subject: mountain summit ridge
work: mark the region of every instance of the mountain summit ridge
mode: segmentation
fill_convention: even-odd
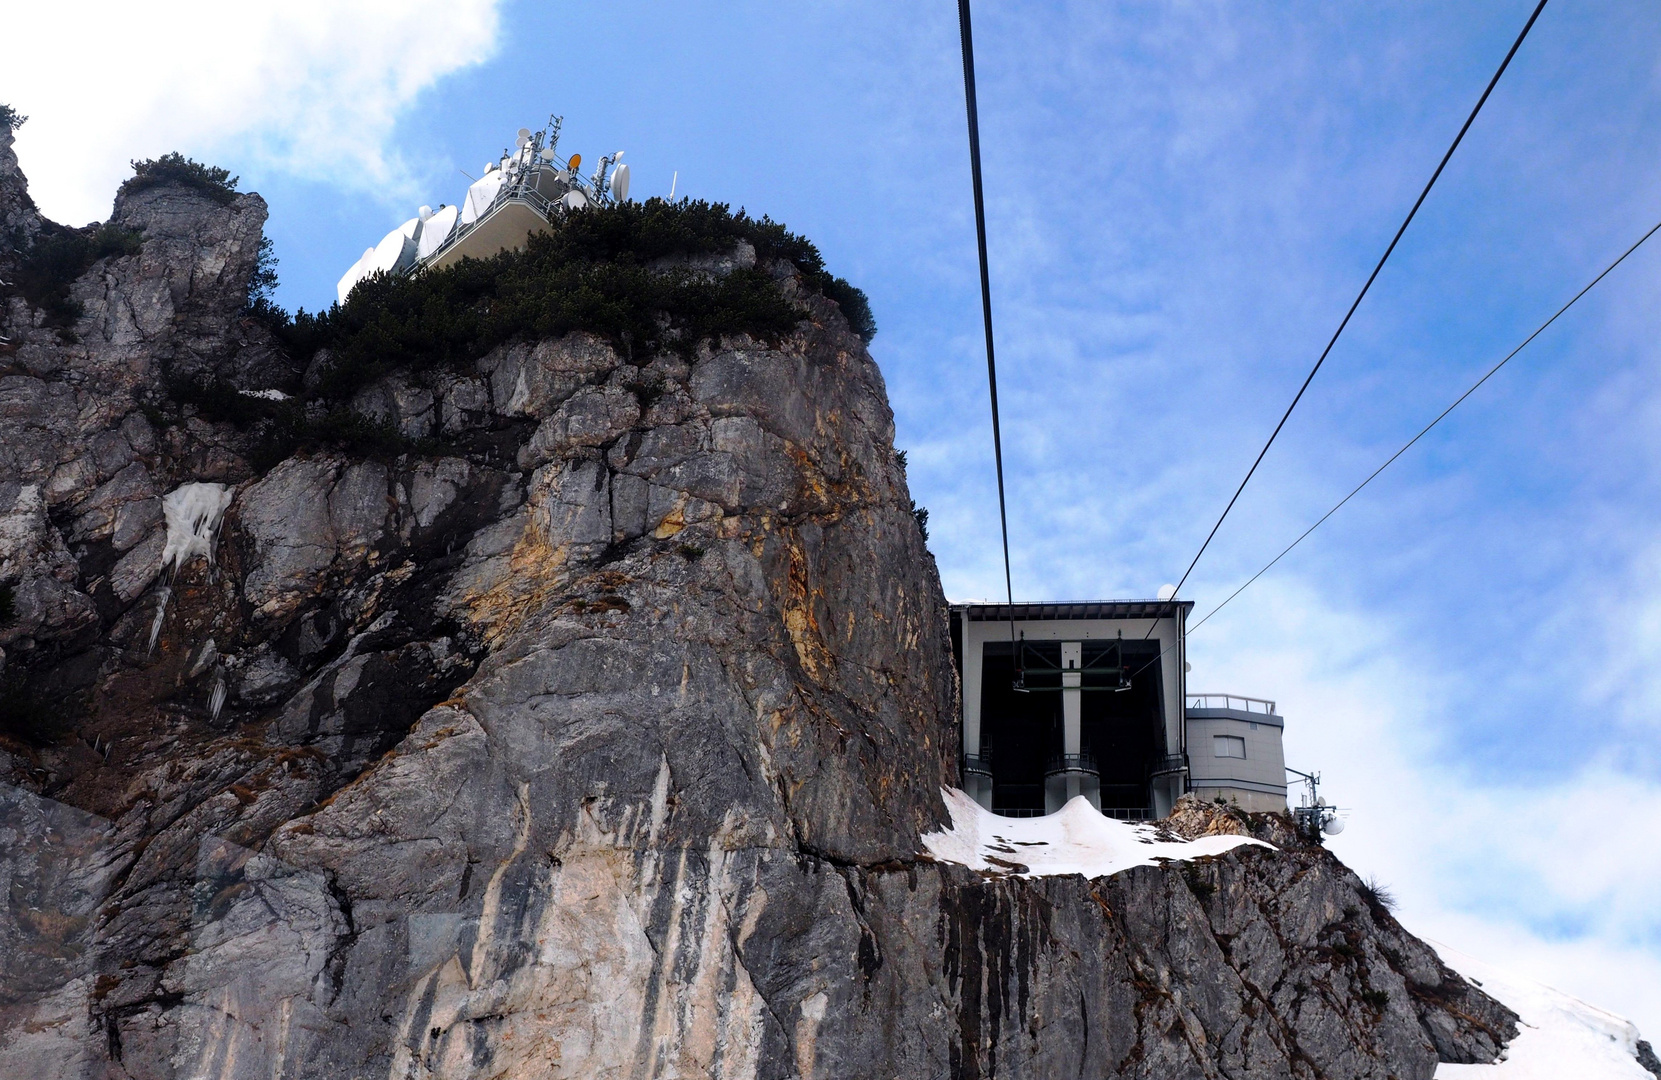
[[[688,273],[762,275],[800,318],[777,336],[734,332],[640,350],[588,329],[500,342],[466,363],[372,371],[341,400],[323,400],[328,350],[303,357],[247,308],[265,204],[162,182],[119,200],[111,223],[136,235],[63,284],[75,315],[57,323],[16,289],[4,295],[0,376],[0,580],[13,600],[5,626],[0,848],[13,902],[0,916],[11,962],[0,980],[0,1072],[107,1077],[1116,1076],[1431,1078],[1439,1062],[1491,1063],[1516,1033],[1515,1015],[1447,968],[1332,856],[1279,818],[1185,800],[1165,826],[1173,840],[1234,833],[1264,842],[1107,875],[1035,877],[935,858],[923,838],[949,829],[959,750],[946,604],[911,501],[880,370],[841,312],[792,262],[739,248]],[[169,569],[164,497],[187,484],[223,484],[229,497],[207,558]],[[0,138],[0,221],[25,221],[30,210],[8,138]],[[276,406],[288,403],[316,434],[301,445],[267,441]],[[0,245],[0,278],[29,258],[44,223]]]

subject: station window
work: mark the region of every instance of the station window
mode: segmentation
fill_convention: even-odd
[[[1243,737],[1223,735],[1213,735],[1214,756],[1220,758],[1231,758],[1246,759],[1245,741]]]

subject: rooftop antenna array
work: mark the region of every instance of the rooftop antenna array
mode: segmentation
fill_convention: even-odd
[[[1318,839],[1322,834],[1334,836],[1339,834],[1345,829],[1345,820],[1340,815],[1341,808],[1328,805],[1318,792],[1320,781],[1320,773],[1305,773],[1288,767],[1285,771],[1300,779],[1294,782],[1304,784],[1304,790],[1300,798],[1300,805],[1292,810],[1294,820],[1300,831],[1312,839]]]
[[[426,208],[370,249],[341,278],[336,288],[342,304],[359,281],[375,273],[408,274],[433,266],[445,266],[463,257],[484,258],[523,244],[530,235],[544,231],[560,216],[595,204],[610,205],[627,201],[630,186],[629,167],[621,162],[623,150],[602,157],[591,180],[581,177],[582,155],[573,153],[562,165],[557,150],[564,117],[552,113],[542,131],[519,127],[511,149],[505,147],[497,160],[486,163],[482,176],[473,182],[457,207]]]

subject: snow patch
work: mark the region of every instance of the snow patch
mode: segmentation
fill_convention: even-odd
[[[240,394],[247,397],[277,402],[288,400],[291,395],[276,389],[265,389],[261,390],[239,390]]]
[[[163,509],[166,526],[166,542],[162,558],[162,568],[172,567],[175,573],[198,555],[205,557],[211,566],[215,539],[223,515],[233,498],[233,493],[223,483],[186,483],[163,497]]]
[[[1519,1015],[1519,1032],[1498,1061],[1490,1064],[1439,1064],[1434,1080],[1656,1080],[1639,1062],[1636,1057],[1639,1032],[1629,1021],[1543,985],[1511,974],[1433,941],[1444,962]]]
[[[1275,846],[1251,837],[1232,835],[1209,836],[1190,841],[1160,839],[1160,831],[1152,825],[1119,821],[1102,815],[1083,796],[1074,798],[1055,814],[1033,818],[1008,818],[992,814],[959,789],[941,789],[952,818],[952,828],[922,836],[925,849],[937,860],[961,864],[973,869],[1031,877],[1079,874],[1089,878],[1111,875],[1136,866],[1155,865],[1161,860],[1184,860],[1217,855],[1242,845]]]

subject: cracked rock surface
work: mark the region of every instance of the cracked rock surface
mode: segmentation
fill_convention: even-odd
[[[116,220],[144,227],[141,253],[99,261],[73,288],[85,307],[69,342],[14,295],[5,300],[0,379],[0,583],[14,588],[16,616],[0,629],[12,721],[50,735],[0,741],[0,872],[9,904],[0,913],[0,1075],[99,1077],[1031,1077],[1430,1078],[1437,1061],[1491,1061],[1515,1027],[1511,1014],[1453,974],[1363,893],[1355,875],[1274,819],[1186,803],[1168,826],[1180,834],[1247,829],[1277,845],[1095,879],[988,876],[927,858],[918,837],[948,824],[940,788],[956,783],[955,689],[942,588],[912,513],[880,372],[833,304],[774,269],[803,322],[777,345],[730,338],[680,353],[627,357],[586,334],[500,347],[469,370],[390,375],[353,402],[425,449],[373,461],[320,450],[256,471],[246,435],[192,413],[160,410],[169,378],[210,373],[241,389],[297,389],[306,377],[240,309],[265,212],[257,195],[224,205],[163,185],[116,206]],[[216,538],[215,559],[164,572],[161,496],[195,480],[227,483],[235,494]],[[0,221],[30,220],[17,163],[0,140]]]

